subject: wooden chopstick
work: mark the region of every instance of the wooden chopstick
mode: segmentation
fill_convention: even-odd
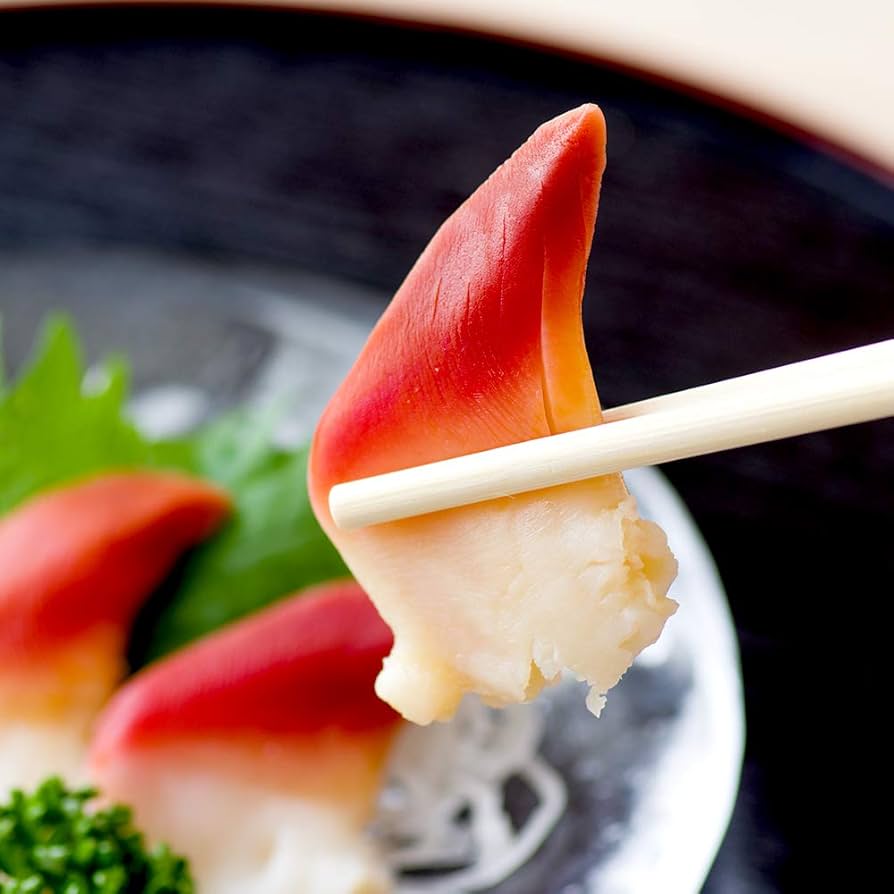
[[[333,519],[340,528],[352,529],[406,518],[649,465],[755,444],[894,415],[894,339],[638,402],[606,411],[601,425],[524,442],[336,485],[330,490],[329,505]]]

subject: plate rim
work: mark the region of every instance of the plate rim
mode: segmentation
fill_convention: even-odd
[[[883,186],[894,190],[894,160],[886,161],[870,147],[803,121],[798,121],[768,106],[762,107],[758,97],[737,96],[678,73],[650,67],[637,60],[604,50],[588,50],[525,28],[509,33],[490,26],[484,21],[461,23],[419,8],[412,11],[374,10],[356,0],[334,3],[330,0],[0,0],[0,13],[50,13],[57,11],[116,9],[143,9],[238,10],[309,15],[321,18],[352,20],[402,29],[449,33],[524,48],[607,69],[687,97],[716,110],[744,120],[808,147],[876,180]]]

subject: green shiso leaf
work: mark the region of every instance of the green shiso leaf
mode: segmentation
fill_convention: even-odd
[[[183,568],[172,600],[155,625],[145,656],[150,661],[204,634],[307,586],[349,575],[342,560],[317,523],[310,506],[306,486],[307,448],[285,451],[271,444],[271,421],[268,414],[250,411],[233,413],[197,433],[188,443],[193,453],[188,466],[198,474],[222,485],[234,496],[237,511],[218,535],[197,549]]]
[[[78,340],[71,325],[63,317],[53,317],[45,324],[29,363],[15,382],[7,385],[0,395],[0,513],[5,512],[37,492],[76,478],[106,469],[154,466],[152,445],[138,433],[122,411],[128,390],[128,375],[125,363],[120,358],[106,362],[90,387],[85,384],[85,369]]]

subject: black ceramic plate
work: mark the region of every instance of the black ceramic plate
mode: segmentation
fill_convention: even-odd
[[[309,292],[364,318],[376,313],[442,219],[542,120],[583,101],[598,101],[609,120],[609,160],[585,304],[588,340],[604,401],[612,405],[894,335],[894,195],[868,172],[727,111],[585,61],[463,35],[258,9],[83,9],[0,13],[0,297],[9,359],[18,364],[45,308],[61,304],[76,312],[92,351],[113,347],[125,318],[139,387],[165,383],[172,364],[204,394],[223,402],[244,397],[269,358],[269,332],[208,319],[214,300],[251,303],[262,293]],[[878,423],[676,464],[667,469],[718,560],[735,616],[742,653],[749,731],[742,790],[729,834],[705,889],[710,892],[801,890],[817,866],[830,873],[843,854],[855,885],[871,861],[847,856],[857,844],[864,850],[863,793],[875,786],[882,749],[874,747],[884,640],[879,610],[892,581],[892,424]],[[342,345],[352,336],[329,321],[317,336]],[[576,891],[559,868],[549,892]]]

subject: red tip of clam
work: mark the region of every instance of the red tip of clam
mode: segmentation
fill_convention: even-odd
[[[582,333],[580,308],[605,159],[604,116],[595,105],[584,105],[543,124],[441,227],[414,266],[371,335],[358,360],[322,416],[314,437],[310,474],[311,496],[320,519],[328,526],[327,492],[336,483],[597,423],[601,416]]]
[[[332,729],[359,733],[385,728],[397,723],[397,715],[374,694],[374,681],[392,644],[391,633],[359,586],[351,581],[313,587],[262,612],[211,635],[138,674],[119,691],[98,721],[91,754],[95,766],[133,749],[206,740],[226,741],[228,737],[294,737]]]
[[[155,472],[110,473],[36,496],[0,521],[0,659],[28,661],[100,626],[127,628],[139,606],[169,570],[180,553],[210,535],[227,515],[230,501],[223,492],[207,483],[181,475]]]

